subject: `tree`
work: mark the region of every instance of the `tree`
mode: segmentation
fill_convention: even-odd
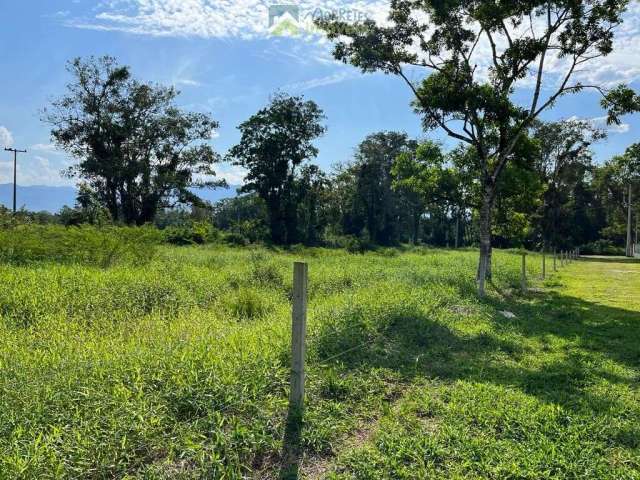
[[[241,141],[229,150],[228,157],[234,164],[242,166],[248,170],[241,192],[256,192],[265,201],[268,213],[271,238],[275,244],[290,244],[298,241],[297,208],[295,193],[297,169],[301,164],[316,156],[319,150],[311,143],[327,130],[321,123],[326,117],[315,102],[304,100],[302,96],[290,96],[282,93],[274,96],[268,106],[262,109],[240,125]]]
[[[320,243],[323,231],[328,223],[328,216],[325,206],[325,199],[327,190],[329,187],[329,180],[322,170],[316,165],[306,165],[301,168],[299,177],[296,182],[297,189],[298,223],[300,231],[298,236],[305,245],[316,245]]]
[[[71,225],[90,224],[95,225],[102,225],[110,222],[111,220],[109,212],[100,202],[95,192],[85,183],[80,183],[76,199],[76,204],[74,208],[70,208],[66,206],[62,208],[59,214],[61,223],[68,226]]]
[[[584,204],[589,200],[580,193],[585,193],[585,177],[591,170],[592,156],[591,145],[607,136],[605,132],[593,126],[589,121],[566,120],[555,122],[535,122],[532,127],[532,136],[536,144],[535,169],[545,186],[539,219],[542,241],[543,246],[556,245],[571,232],[575,243],[593,240],[576,230],[586,230],[584,224],[589,222],[585,215]],[[581,222],[572,222],[569,213],[582,216]],[[568,206],[571,201],[576,212],[568,212]]]
[[[399,76],[415,95],[414,108],[421,114],[424,129],[441,128],[450,136],[473,147],[477,154],[482,197],[480,213],[480,253],[478,273],[478,289],[481,296],[485,294],[485,281],[491,265],[491,232],[493,208],[502,174],[508,162],[513,161],[516,145],[534,120],[564,95],[591,88],[606,94],[600,85],[587,85],[575,80],[577,70],[611,52],[614,32],[627,5],[627,0],[537,0],[518,2],[496,2],[492,0],[460,1],[418,0],[392,0],[388,25],[378,25],[371,19],[354,25],[334,18],[318,20],[319,25],[335,43],[334,57],[368,72],[378,71]],[[533,81],[530,99],[525,103],[517,103],[514,93],[521,80]],[[406,69],[410,67],[427,69],[429,74],[419,85],[411,82]],[[555,70],[564,65],[565,69],[558,77],[548,70],[550,64]],[[610,101],[618,106],[618,99],[611,97]]]
[[[417,141],[409,139],[406,133],[396,132],[377,132],[366,137],[358,147],[352,169],[356,180],[353,217],[359,217],[353,224],[354,230],[347,232],[362,235],[365,231],[373,242],[383,245],[391,245],[398,242],[400,218],[407,213],[402,207],[402,197],[392,189],[392,178],[391,171],[394,162],[399,155],[410,152],[416,149]]]
[[[67,94],[55,101],[44,112],[44,120],[52,125],[52,136],[55,143],[75,157],[79,161],[66,172],[69,176],[83,179],[110,213],[114,221],[121,220],[128,224],[142,224],[152,221],[158,209],[180,203],[200,204],[201,200],[192,192],[193,188],[215,187],[223,185],[225,181],[217,181],[212,167],[220,158],[207,143],[218,124],[206,114],[184,112],[173,105],[178,93],[175,89],[137,81],[131,77],[129,67],[120,66],[113,57],[90,58],[85,60],[76,59],[69,63],[67,69],[74,79],[67,87]]]
[[[443,168],[444,158],[439,145],[429,140],[419,144],[415,150],[399,154],[393,162],[391,173],[393,180],[392,184],[394,189],[403,195],[409,208],[412,221],[412,237],[414,243],[418,243],[420,227],[420,220],[429,204],[442,200],[443,191],[441,187],[446,174]]]
[[[626,185],[627,189],[626,204],[627,202],[627,213],[626,246],[625,252],[628,257],[633,256],[632,237],[632,210],[633,188],[640,179],[640,143],[636,143],[628,147],[625,151],[624,155],[614,158],[614,164],[618,178]]]

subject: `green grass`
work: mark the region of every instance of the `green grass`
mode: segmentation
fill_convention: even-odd
[[[42,262],[0,267],[0,478],[296,478],[370,479],[457,478],[640,478],[640,299],[640,264],[582,260],[540,282],[540,256],[528,256],[528,269],[535,291],[523,296],[518,293],[520,258],[515,252],[496,252],[492,294],[482,302],[476,298],[473,279],[477,257],[476,252],[420,249],[386,250],[357,256],[336,250],[304,249],[292,252],[214,247],[162,247],[154,260],[143,266],[117,264],[111,268]],[[292,261],[307,260],[310,270],[306,408],[301,425],[287,412]],[[515,319],[502,316],[504,309],[516,314]]]

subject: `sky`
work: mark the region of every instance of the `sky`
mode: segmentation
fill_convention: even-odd
[[[302,95],[318,103],[326,115],[327,133],[316,142],[320,152],[315,162],[327,170],[337,163],[350,160],[359,142],[368,134],[382,130],[406,131],[412,137],[437,139],[448,149],[456,144],[439,132],[422,132],[420,121],[410,108],[411,93],[398,77],[364,73],[332,59],[330,42],[310,27],[309,18],[338,11],[349,21],[368,17],[384,22],[388,1],[304,0],[288,4],[297,6],[297,22],[291,9],[271,9],[273,16],[270,23],[269,7],[276,3],[253,0],[0,0],[0,71],[0,184],[12,182],[12,160],[10,154],[1,150],[4,145],[29,150],[19,157],[18,183],[22,185],[69,185],[76,182],[59,174],[74,161],[51,144],[48,125],[41,121],[41,110],[54,99],[62,95],[70,79],[64,64],[75,57],[110,55],[131,68],[135,78],[178,87],[181,93],[177,102],[185,109],[210,113],[221,125],[210,142],[221,155],[239,139],[238,125],[268,103],[270,96],[279,91]],[[640,5],[633,0],[618,34],[613,54],[590,65],[579,76],[609,86],[625,81],[638,90],[640,79]],[[563,97],[543,119],[583,118],[605,127],[596,93],[586,92]],[[623,125],[609,128],[609,138],[595,147],[597,161],[603,161],[639,140],[640,115],[625,116]],[[242,183],[243,172],[239,167],[221,164],[217,172],[233,186]],[[515,97],[525,99],[530,95],[530,87],[525,81]],[[412,79],[419,80],[423,73],[411,71]]]

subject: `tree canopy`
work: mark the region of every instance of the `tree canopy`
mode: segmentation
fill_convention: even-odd
[[[179,93],[173,88],[141,82],[133,78],[128,67],[119,65],[114,58],[106,56],[100,58],[76,59],[68,64],[68,70],[73,78],[67,87],[67,93],[52,103],[44,112],[44,120],[52,125],[52,135],[54,142],[79,161],[66,171],[69,176],[81,178],[95,192],[98,199],[109,211],[114,221],[122,221],[129,224],[142,224],[152,221],[158,209],[178,203],[203,204],[191,189],[221,186],[224,182],[216,179],[213,166],[220,158],[207,143],[218,124],[208,114],[185,112],[175,106],[174,101]]]
[[[325,132],[326,128],[321,124],[325,117],[321,109],[312,101],[306,101],[300,96],[291,96],[281,93],[274,96],[268,106],[259,111],[238,127],[241,133],[241,140],[229,150],[227,158],[235,164],[248,169],[242,192],[255,192],[265,201],[269,217],[271,236],[275,243],[294,243],[298,242],[297,205],[296,189],[299,185],[298,170],[301,164],[315,157],[318,151],[312,142]]]
[[[502,2],[488,0],[466,1],[440,1],[392,0],[387,24],[379,25],[372,20],[351,24],[336,18],[320,19],[318,23],[335,42],[334,57],[368,72],[379,71],[400,76],[415,95],[414,108],[421,116],[424,129],[442,128],[449,136],[473,147],[476,152],[479,180],[482,186],[482,207],[480,211],[480,257],[478,275],[480,295],[484,293],[485,276],[490,275],[492,212],[501,176],[508,162],[512,161],[520,139],[538,116],[553,105],[561,96],[591,87],[606,95],[601,85],[586,85],[576,78],[578,70],[598,58],[611,53],[615,28],[621,23],[627,0],[581,0]],[[525,103],[517,101],[514,95],[518,82],[532,81],[531,97]],[[411,82],[407,73],[409,69],[424,68],[427,76],[419,83]],[[618,96],[605,97],[612,112],[626,91],[621,87]],[[625,112],[634,108],[628,100],[618,111]],[[558,65],[565,69],[557,75]]]

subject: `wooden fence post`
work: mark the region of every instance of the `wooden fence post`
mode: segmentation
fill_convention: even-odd
[[[553,271],[556,272],[557,272],[557,250],[554,246],[553,255]]]
[[[544,247],[542,250],[542,279],[544,280],[546,276],[546,253]]]
[[[290,403],[290,407],[298,411],[302,411],[304,406],[305,358],[305,347],[307,306],[308,264],[301,262],[294,262],[293,283],[292,332],[291,353],[292,351],[291,368]]]
[[[527,288],[526,275],[526,253],[522,253],[522,261],[521,282],[521,289],[523,293],[525,293]]]

